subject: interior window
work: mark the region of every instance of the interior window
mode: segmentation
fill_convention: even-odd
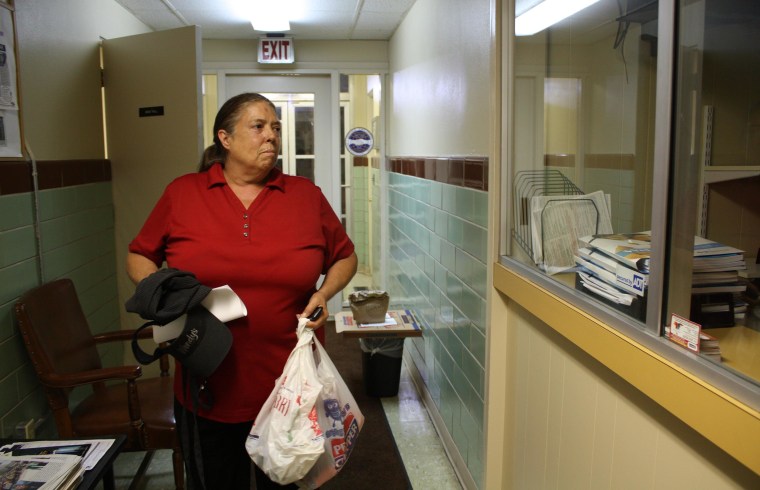
[[[760,3],[749,0],[681,1],[678,8],[679,30],[676,77],[673,202],[670,212],[672,225],[669,240],[671,245],[668,287],[668,316],[663,334],[673,338],[677,329],[699,330],[699,339],[686,347],[742,377],[760,383],[760,315],[758,259],[760,244],[760,94],[757,89],[760,79]]]
[[[514,148],[512,175],[512,256],[542,271],[587,296],[641,322],[646,320],[646,288],[650,264],[635,257],[618,255],[616,250],[648,241],[651,224],[651,210],[654,118],[655,113],[657,2],[602,0],[545,28],[527,28],[525,19],[536,2],[527,0],[516,5]]]

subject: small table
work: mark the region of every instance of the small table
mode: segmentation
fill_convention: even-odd
[[[335,321],[336,332],[347,337],[422,337],[422,329],[412,311],[408,310],[389,310],[387,313],[395,323],[384,325],[364,325],[355,323],[351,311],[342,311],[334,315]]]
[[[116,458],[120,453],[127,440],[126,436],[122,434],[106,439],[115,439],[111,446],[98,462],[94,468],[85,472],[83,478],[76,490],[88,490],[96,488],[97,484],[102,480],[104,490],[114,490],[115,484],[113,468],[113,464]],[[87,438],[90,439],[100,439],[98,438]]]
[[[99,440],[101,439],[114,441],[95,466],[90,470],[84,471],[83,478],[76,490],[90,490],[96,488],[97,484],[102,480],[104,490],[114,490],[115,486],[113,467],[113,463],[122,450],[127,440],[126,435],[117,435],[110,437],[86,437],[66,439],[67,440]],[[12,439],[0,439],[0,446],[10,445],[10,444],[26,442]],[[56,442],[56,439],[49,439],[50,442]]]

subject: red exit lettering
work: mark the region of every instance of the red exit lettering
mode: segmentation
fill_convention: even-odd
[[[261,41],[262,61],[288,61],[291,59],[290,44],[290,40],[284,39],[267,39]]]

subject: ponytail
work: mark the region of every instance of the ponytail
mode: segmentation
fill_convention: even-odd
[[[201,157],[198,170],[199,172],[203,172],[208,170],[213,164],[218,162],[223,163],[224,161],[224,153],[220,152],[216,144],[212,144],[205,149]]]

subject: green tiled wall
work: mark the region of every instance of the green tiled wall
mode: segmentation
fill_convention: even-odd
[[[16,299],[24,292],[39,284],[42,270],[42,282],[66,276],[74,281],[84,310],[94,333],[119,329],[119,310],[116,282],[113,211],[110,181],[40,191],[39,196],[40,239],[38,245],[34,225],[34,201],[32,193],[21,193],[0,196],[0,434],[4,437],[12,436],[17,423],[32,419],[44,421],[43,431],[52,431],[53,426],[43,391],[39,384],[16,326],[13,308]],[[122,351],[119,346],[101,352],[106,366],[121,363]],[[38,246],[42,249],[42,261],[38,256]],[[73,399],[82,395],[75,393]]]
[[[419,315],[424,328],[423,338],[407,339],[406,347],[411,354],[456,446],[465,460],[473,478],[483,474],[485,372],[486,294],[487,196],[486,192],[391,172],[389,176],[389,290],[392,299],[403,298],[403,306],[413,308]]]

